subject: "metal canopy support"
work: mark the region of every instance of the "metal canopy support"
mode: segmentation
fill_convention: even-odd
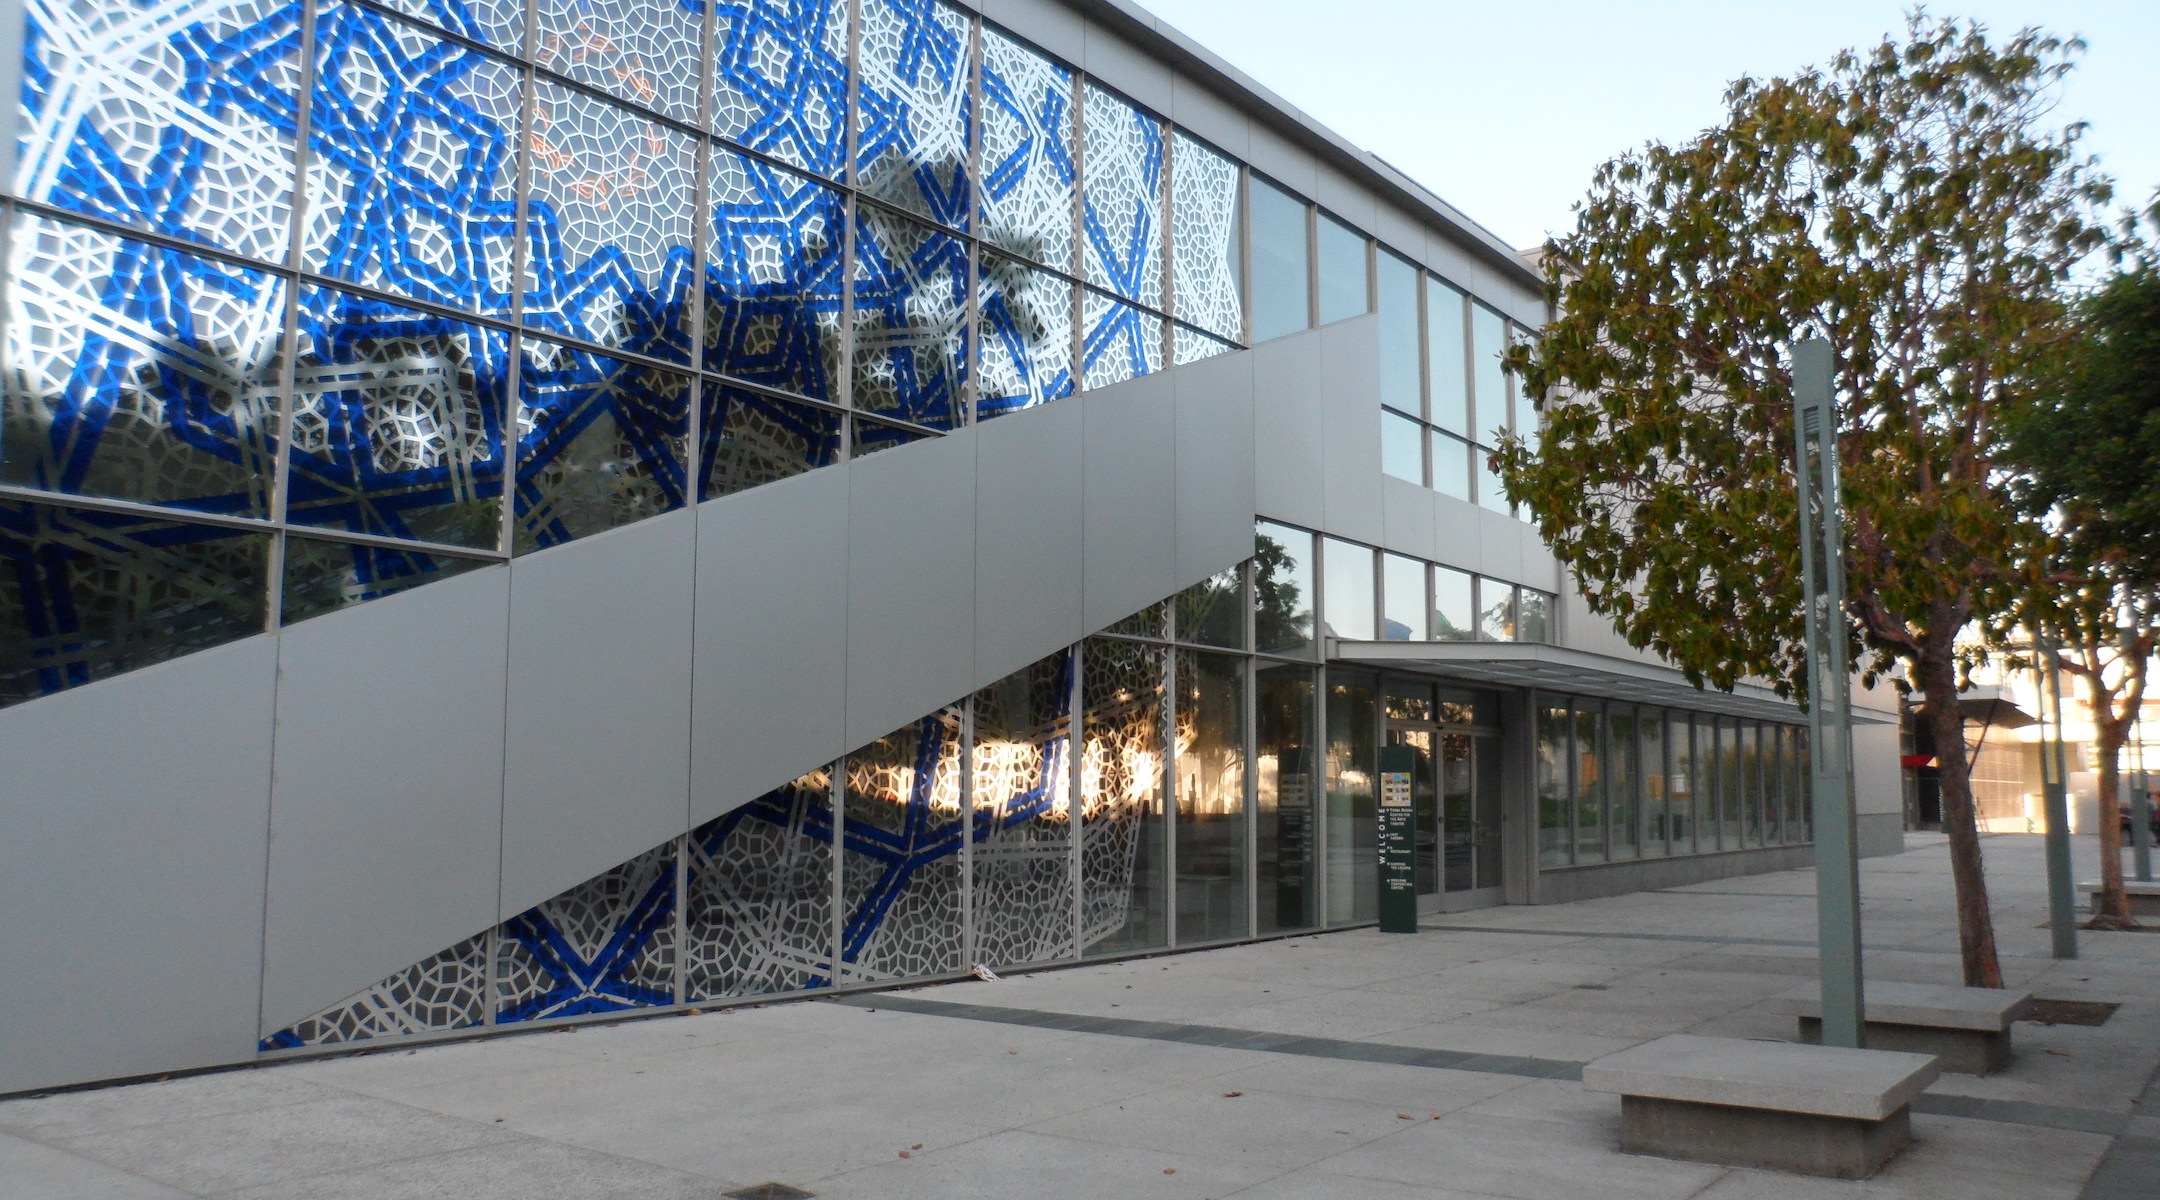
[[[2067,764],[2058,649],[2052,640],[2043,640],[2040,685],[2045,736],[2041,750],[2046,824],[2045,850],[2053,956],[2059,959],[2076,959],[2078,954],[2067,792]]]
[[[1819,962],[1823,1045],[1861,1048],[1865,1043],[1857,842],[1851,762],[1850,676],[1844,603],[1843,537],[1830,343],[1819,337],[1797,343],[1792,349],[1795,413],[1795,461],[1802,554],[1811,729],[1811,786],[1816,835]]]

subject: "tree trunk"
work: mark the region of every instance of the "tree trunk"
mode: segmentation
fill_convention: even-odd
[[[1934,738],[1940,785],[1943,827],[1949,839],[1964,982],[1967,987],[2002,988],[2004,984],[1996,948],[1971,783],[1954,663],[1947,648],[1922,658],[1916,665],[1925,704],[1925,715]]]
[[[2139,927],[2130,911],[2123,875],[2118,757],[2129,731],[2130,720],[2117,718],[2112,697],[2103,693],[2100,679],[2088,677],[2089,705],[2096,731],[2098,796],[2096,801],[2101,864],[2101,889],[2089,927],[2097,929],[2133,929]]]

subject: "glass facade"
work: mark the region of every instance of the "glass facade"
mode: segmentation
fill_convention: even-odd
[[[1803,726],[1591,699],[1539,696],[1535,715],[1539,861],[1543,867],[1567,867],[1682,855],[1807,844],[1813,837],[1800,771],[1806,753],[1807,729]]]
[[[1261,595],[1258,623],[1261,650],[1296,653],[1308,643],[1314,559],[1317,552],[1324,589],[1319,595],[1319,626],[1328,636],[1348,640],[1558,642],[1556,595],[1337,538],[1321,536],[1274,522],[1259,523]]]

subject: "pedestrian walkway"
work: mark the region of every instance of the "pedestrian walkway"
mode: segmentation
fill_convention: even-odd
[[[1619,1153],[1617,1101],[1578,1085],[1582,1062],[1670,1032],[1789,1039],[1792,1023],[1765,1001],[1814,975],[1812,873],[1791,871],[1563,906],[1495,909],[1429,920],[1416,937],[1360,930],[977,981],[470,1041],[0,1102],[0,1197],[602,1200],[717,1200],[770,1182],[823,1198],[1130,1197],[1747,1200],[1864,1197],[2120,1200],[2160,1198],[2160,934],[2084,934],[2080,960],[2050,959],[2040,838],[2020,835],[1985,839],[2006,977],[2044,997],[2120,1003],[2102,1026],[2018,1025],[2019,1062],[1996,1077],[1947,1076],[1914,1104],[1916,1145],[1870,1182],[1828,1181]],[[1940,836],[1912,835],[1907,853],[1863,865],[1868,972],[1871,979],[1955,983],[1960,976],[1946,850]]]

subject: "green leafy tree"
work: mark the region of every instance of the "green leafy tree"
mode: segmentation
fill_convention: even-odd
[[[2122,880],[2119,758],[2143,703],[2150,660],[2160,640],[2160,265],[2146,252],[2080,302],[2082,337],[2067,357],[2061,386],[2005,422],[2009,461],[2020,473],[2015,488],[2030,513],[2048,520],[2054,534],[2050,554],[2031,568],[2031,586],[2009,632],[2037,630],[2061,645],[2061,666],[2083,685],[2095,730],[2102,890],[2093,924],[2099,928],[2134,928]],[[2160,228],[2160,204],[2154,205],[2154,224]]]
[[[2100,214],[2109,190],[2076,149],[2082,128],[2043,129],[2055,89],[2080,46],[2029,30],[1997,43],[1981,27],[1913,15],[1903,36],[1785,79],[1733,83],[1725,122],[1676,147],[1654,143],[1600,167],[1573,232],[1549,244],[1545,271],[1557,318],[1509,361],[1545,414],[1537,445],[1506,445],[1494,457],[1512,498],[1529,509],[1589,603],[1637,646],[1655,649],[1698,683],[1725,688],[1754,675],[1805,701],[1804,644],[1788,347],[1803,336],[1827,336],[1834,351],[1851,638],[1859,671],[1919,691],[1939,752],[1966,983],[2001,986],[1963,739],[1958,632],[2008,605],[2038,527],[2012,503],[1995,462],[2000,414],[2031,402],[2069,328],[2064,288],[2073,266],[2109,239]]]

